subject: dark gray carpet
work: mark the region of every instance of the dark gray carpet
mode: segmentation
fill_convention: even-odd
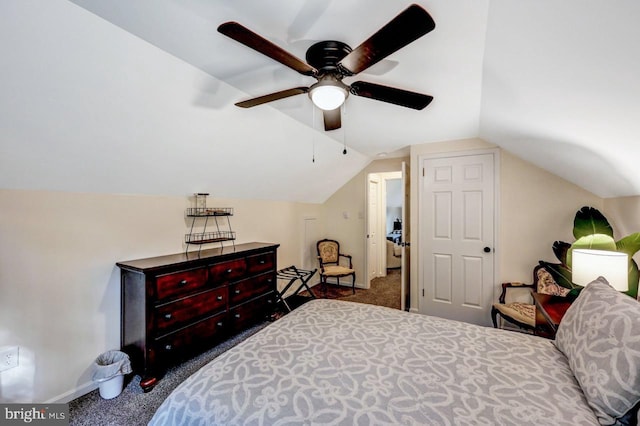
[[[266,326],[269,322],[264,322],[249,329],[225,341],[206,352],[176,367],[170,369],[150,393],[143,393],[139,386],[140,376],[134,376],[126,383],[122,393],[118,397],[108,400],[102,399],[97,389],[69,403],[70,425],[104,426],[108,425],[125,426],[146,425],[160,405],[175,387],[203,366],[216,357]]]

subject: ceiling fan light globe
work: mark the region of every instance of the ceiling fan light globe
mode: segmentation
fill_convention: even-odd
[[[323,110],[333,110],[340,107],[345,101],[347,94],[346,90],[341,87],[329,85],[323,85],[312,88],[310,96],[314,105]]]

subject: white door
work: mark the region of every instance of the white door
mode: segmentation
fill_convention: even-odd
[[[380,262],[378,237],[378,230],[380,226],[380,210],[379,206],[380,198],[380,177],[371,173],[368,177],[368,194],[367,198],[368,212],[367,247],[368,253],[367,261],[368,273],[367,287],[370,281],[380,275]]]
[[[419,223],[421,240],[420,255],[421,298],[420,313],[485,325],[490,325],[490,309],[493,298],[494,268],[494,231],[495,198],[494,153],[487,154],[465,155],[442,158],[427,158],[422,160],[423,173],[421,189]]]
[[[402,161],[402,182],[401,187],[403,191],[402,214],[402,233],[401,242],[402,250],[401,273],[401,310],[406,310],[409,305],[410,289],[409,271],[410,266],[409,262],[410,256],[410,243],[409,239],[410,233],[410,222],[409,218],[410,206],[409,204],[410,200],[409,165]]]

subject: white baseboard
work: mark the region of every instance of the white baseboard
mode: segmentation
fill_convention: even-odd
[[[67,403],[94,390],[98,388],[98,384],[93,382],[89,382],[68,391],[53,398],[44,402],[45,404],[56,403]]]

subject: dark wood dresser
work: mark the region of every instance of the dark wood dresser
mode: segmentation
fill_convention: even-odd
[[[142,377],[140,385],[145,392],[153,388],[168,366],[184,360],[213,346],[223,338],[239,332],[269,316],[275,307],[277,258],[279,244],[265,243],[248,243],[234,246],[136,260],[119,262],[115,264],[121,269],[121,348],[130,356],[134,371]]]

